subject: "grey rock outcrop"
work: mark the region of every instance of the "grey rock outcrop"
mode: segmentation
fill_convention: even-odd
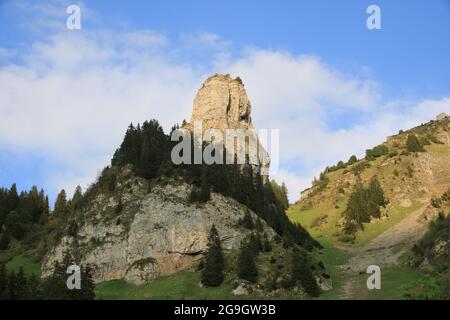
[[[84,265],[89,265],[92,269],[95,282],[117,279],[124,279],[131,283],[142,284],[150,281],[161,275],[168,275],[190,267],[201,255],[207,247],[207,239],[210,228],[214,224],[219,232],[224,250],[236,248],[249,231],[239,225],[239,220],[243,218],[248,209],[234,200],[215,193],[211,193],[211,200],[203,205],[189,203],[190,186],[180,181],[170,181],[165,184],[151,186],[148,181],[134,176],[129,166],[119,171],[115,192],[109,195],[101,192],[76,217],[77,235],[64,235],[55,247],[45,256],[42,269],[44,278],[51,274],[56,261],[62,262],[65,252],[70,252]],[[266,233],[271,240],[275,236],[275,232],[261,220]],[[253,212],[249,211],[255,222],[258,218]],[[123,208],[117,213],[119,202]]]

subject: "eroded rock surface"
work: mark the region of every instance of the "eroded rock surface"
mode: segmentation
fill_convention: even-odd
[[[124,168],[120,172],[116,189],[110,196],[100,192],[87,206],[85,210],[78,213],[75,221],[78,231],[75,236],[66,234],[46,256],[43,265],[43,277],[50,275],[56,261],[62,261],[65,252],[71,251],[83,265],[91,265],[93,272],[93,277],[96,282],[117,279],[124,279],[132,283],[141,284],[152,280],[161,275],[171,274],[190,267],[195,260],[199,259],[207,247],[207,239],[210,228],[214,224],[218,230],[224,250],[238,247],[241,241],[250,231],[240,226],[239,221],[249,209],[234,200],[215,193],[211,193],[211,200],[204,204],[189,203],[190,186],[180,181],[170,181],[166,185],[160,184],[151,187],[148,181],[134,176],[129,168]],[[276,233],[261,220],[264,230],[272,240]],[[249,211],[255,222],[258,218],[253,212]],[[118,213],[119,201],[123,207]]]

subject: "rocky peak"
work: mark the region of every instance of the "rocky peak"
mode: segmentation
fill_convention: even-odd
[[[222,130],[230,128],[235,129],[253,129],[251,118],[251,105],[246,93],[243,83],[240,78],[233,79],[228,75],[217,74],[207,79],[202,85],[197,94],[194,100],[191,122],[199,121],[203,121],[204,129],[212,128]]]
[[[193,133],[196,123],[201,121],[203,131],[211,129],[219,129],[224,135],[227,129],[243,129],[248,138],[246,144],[251,145],[256,141],[258,156],[258,164],[254,165],[266,179],[267,178],[270,161],[269,155],[261,143],[253,126],[251,114],[252,108],[242,81],[239,77],[233,79],[230,75],[216,74],[207,79],[202,85],[198,91],[193,104],[191,122],[184,126]],[[237,148],[244,147],[248,155],[248,150],[247,145],[243,146]]]

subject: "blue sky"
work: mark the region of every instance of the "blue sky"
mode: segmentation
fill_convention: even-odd
[[[35,184],[46,188],[52,196],[62,187],[71,192],[76,184],[84,186],[93,181],[98,170],[104,166],[119,143],[127,123],[158,117],[166,128],[190,116],[190,109],[195,92],[206,77],[214,72],[223,72],[242,77],[254,106],[254,118],[257,128],[280,128],[281,144],[281,168],[274,178],[288,182],[291,201],[327,165],[356,153],[361,156],[364,149],[382,141],[386,135],[434,118],[438,111],[450,111],[450,0],[422,1],[199,1],[6,1],[0,2],[0,117],[0,185],[7,186],[16,181],[21,189]],[[65,28],[67,5],[80,4],[82,29],[70,31]],[[381,30],[368,30],[366,9],[372,3],[381,8]]]

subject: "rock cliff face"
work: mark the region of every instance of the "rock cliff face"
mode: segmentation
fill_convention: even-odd
[[[212,192],[210,201],[203,205],[188,203],[190,186],[180,181],[170,181],[166,184],[152,185],[149,181],[134,176],[130,167],[119,169],[115,192],[100,192],[80,211],[68,227],[78,231],[74,233],[68,232],[46,256],[43,265],[43,277],[50,275],[56,261],[62,261],[65,252],[71,251],[77,260],[92,267],[95,282],[117,279],[124,279],[135,284],[142,284],[152,280],[161,275],[171,274],[189,267],[200,257],[207,247],[207,237],[213,223],[218,229],[224,249],[236,248],[249,231],[239,225],[239,220],[243,218],[248,209],[234,200]],[[261,220],[262,224],[269,239],[273,239],[276,233]],[[258,216],[250,211],[255,222]]]
[[[186,124],[186,128],[193,132],[195,124],[201,121],[203,133],[209,129],[215,129],[220,130],[225,137],[226,129],[239,129],[244,131],[248,138],[247,145],[253,145],[257,146],[258,158],[258,162],[254,167],[259,167],[263,176],[267,176],[270,162],[269,156],[267,152],[260,142],[252,122],[251,112],[252,108],[242,81],[240,78],[234,79],[227,75],[216,74],[205,81],[199,90],[194,100],[191,122]],[[226,147],[230,150],[229,146],[224,142]],[[245,149],[247,155],[249,150]],[[241,147],[248,148],[246,145]]]
[[[242,82],[239,78],[233,79],[227,75],[216,75],[207,79],[200,88],[194,101],[191,122],[199,121],[203,121],[204,128],[215,128],[220,130],[224,130],[229,128],[236,129],[253,129],[251,114],[251,105]]]

